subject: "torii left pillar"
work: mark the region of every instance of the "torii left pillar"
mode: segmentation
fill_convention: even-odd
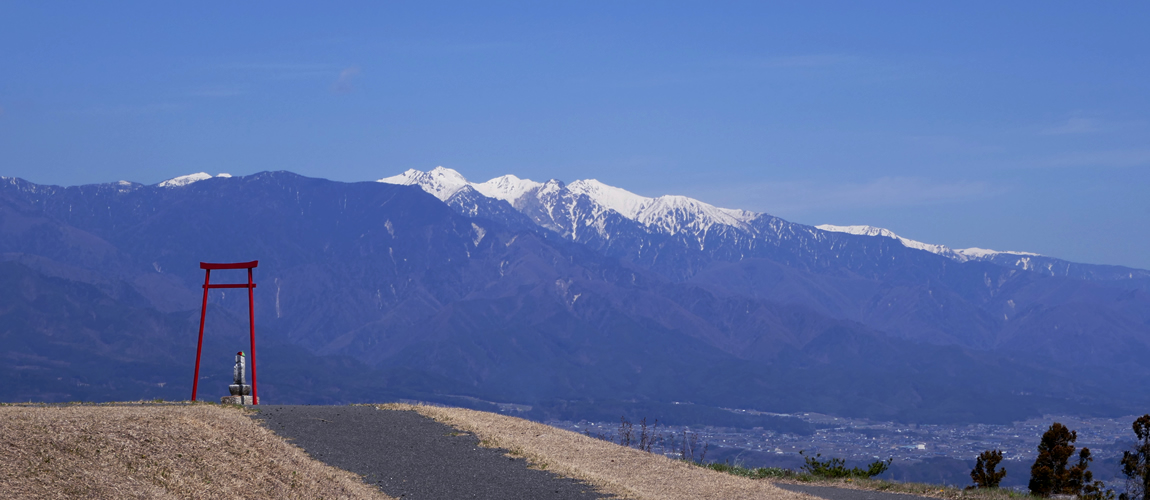
[[[254,318],[254,289],[256,285],[253,281],[253,273],[252,269],[258,266],[258,261],[235,263],[200,263],[200,268],[205,270],[205,282],[203,286],[204,291],[199,330],[199,338],[197,350],[195,369],[191,400],[196,401],[205,321],[209,290],[219,288],[247,288],[249,301],[250,347],[250,357],[252,377],[252,401],[255,406],[259,404],[256,368],[256,356]],[[214,269],[247,269],[248,282],[244,284],[210,284],[210,272]]]

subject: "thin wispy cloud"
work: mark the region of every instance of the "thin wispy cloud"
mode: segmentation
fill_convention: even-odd
[[[1077,117],[1075,118],[1070,118],[1058,124],[1045,128],[1040,131],[1040,135],[1065,135],[1094,133],[1100,131],[1100,122],[1095,119]]]
[[[331,90],[336,93],[348,93],[354,90],[353,82],[360,73],[360,68],[356,66],[352,66],[341,70],[337,79],[332,85]]]
[[[1057,136],[1093,134],[1115,136],[1131,136],[1136,137],[1140,140],[1150,128],[1150,122],[1144,119],[1117,119],[1076,115],[1059,121],[1039,124],[1030,131],[1037,130],[1037,135],[1048,136]]]
[[[196,97],[209,97],[216,98],[233,97],[241,95],[245,93],[245,91],[237,87],[229,87],[222,86],[218,87],[208,87],[196,89],[189,92],[189,95]]]
[[[906,66],[886,60],[877,59],[846,53],[812,53],[768,56],[744,56],[719,58],[715,62],[716,69],[734,71],[733,75],[741,78],[754,77],[779,77],[809,79],[833,78],[840,82],[845,79],[855,83],[877,83],[901,79],[913,74]]]
[[[721,57],[693,67],[689,66],[655,72],[644,72],[638,69],[638,73],[615,75],[611,78],[598,77],[577,79],[578,83],[609,87],[632,88],[696,85],[728,81],[761,78],[768,75],[786,75],[818,78],[817,74],[840,71],[854,72],[864,74],[878,67],[868,66],[862,58],[848,55],[830,54],[808,54],[771,57]]]
[[[290,80],[311,79],[324,79],[329,78],[333,71],[338,71],[340,67],[330,64],[290,63],[237,63],[224,66],[225,69],[261,74],[269,78]]]
[[[144,115],[175,112],[187,109],[188,105],[181,103],[166,102],[164,103],[157,103],[137,105],[99,106],[88,108],[81,111],[83,113],[102,115]]]
[[[777,68],[811,68],[841,66],[862,63],[863,59],[856,56],[841,54],[802,54],[794,55],[754,58],[742,58],[731,61],[735,64],[746,67],[770,69]]]
[[[1111,150],[1065,153],[1042,161],[1034,162],[1031,166],[1042,167],[1121,167],[1119,168],[1150,166],[1150,149],[1119,149]]]
[[[326,64],[304,63],[236,63],[225,66],[228,68],[235,69],[276,72],[287,71],[285,72],[300,71],[305,71],[309,72],[318,71],[322,71],[332,68],[334,65]]]
[[[837,210],[857,208],[905,207],[967,202],[1006,193],[1006,188],[982,182],[968,181],[956,181],[944,182],[912,177],[882,177],[868,182],[831,184],[809,181],[766,183],[717,189],[704,194],[703,198],[714,204],[735,208],[743,208],[775,214],[785,214],[791,216],[817,210]]]
[[[379,47],[383,50],[398,54],[417,55],[450,55],[500,51],[515,48],[515,44],[504,42],[465,42],[434,40],[422,40],[418,41],[392,42]]]

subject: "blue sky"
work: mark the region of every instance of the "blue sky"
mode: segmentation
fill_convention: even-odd
[[[509,173],[536,180],[593,178],[646,195],[683,194],[722,206],[769,212],[799,223],[876,224],[914,239],[953,246],[1033,251],[1078,261],[1150,268],[1150,32],[1150,3],[993,2],[691,3],[650,2],[410,3],[214,3],[4,2],[0,8],[0,173],[60,186],[128,179],[148,184],[196,171],[244,174],[276,169],[344,181],[372,180],[413,168],[452,167],[475,181]]]

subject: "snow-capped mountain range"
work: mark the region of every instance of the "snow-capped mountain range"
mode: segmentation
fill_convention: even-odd
[[[472,182],[454,169],[439,167],[426,171],[410,169],[398,175],[377,179],[381,183],[417,186],[465,216],[492,219],[516,230],[543,228],[612,257],[623,258],[676,279],[688,279],[715,261],[736,262],[755,257],[764,257],[804,267],[828,267],[852,261],[848,254],[859,248],[843,238],[865,238],[878,244],[886,240],[908,249],[925,251],[960,263],[979,261],[1057,276],[1105,280],[1150,278],[1150,272],[1120,267],[1079,264],[1030,252],[990,250],[976,247],[960,249],[905,238],[889,230],[866,225],[832,225],[806,226],[761,213],[718,207],[686,196],[668,195],[649,198],[590,178],[566,183],[553,179],[543,182],[506,175],[483,182]],[[201,172],[162,181],[158,187],[175,188],[213,178],[209,173]],[[221,172],[219,178],[232,177]]]
[[[744,210],[721,208],[685,196],[667,195],[654,198],[646,197],[591,179],[574,181],[566,185],[557,179],[541,183],[509,174],[480,183],[471,182],[454,169],[438,167],[427,172],[411,169],[399,175],[379,179],[378,182],[405,185],[416,185],[451,205],[454,196],[469,188],[486,197],[506,201],[521,212],[530,215],[528,207],[543,203],[547,216],[540,220],[535,217],[537,223],[572,239],[575,232],[555,221],[576,219],[579,198],[584,196],[591,204],[586,225],[595,228],[605,239],[610,237],[602,220],[612,213],[642,225],[647,231],[671,236],[682,234],[692,235],[701,243],[707,232],[719,227],[752,234],[758,233],[752,223],[764,214]],[[895,239],[908,248],[923,250],[962,262],[973,260],[988,260],[1001,254],[1024,256],[1041,256],[1034,253],[1009,251],[1003,252],[979,248],[953,249],[943,245],[925,243],[902,237],[887,229],[863,225],[842,226],[826,224],[814,227],[823,231]]]
[[[521,212],[538,202],[546,205],[550,221],[543,221],[542,226],[562,231],[554,222],[564,219],[573,219],[577,214],[578,198],[583,197],[593,202],[591,217],[600,218],[609,211],[646,226],[652,231],[672,235],[686,232],[695,233],[704,232],[717,225],[733,227],[750,231],[749,223],[760,215],[753,212],[720,208],[687,197],[670,195],[648,198],[592,179],[575,181],[569,184],[553,179],[543,183],[508,175],[495,178],[482,183],[472,183],[454,169],[439,167],[427,172],[411,169],[401,174],[377,180],[386,183],[419,186],[447,203],[458,193],[468,187],[487,197],[506,201]],[[596,228],[602,233],[604,229],[601,224]]]

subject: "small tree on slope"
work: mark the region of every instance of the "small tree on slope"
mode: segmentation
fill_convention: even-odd
[[[1084,499],[1111,499],[1115,496],[1111,490],[1105,490],[1101,481],[1093,481],[1093,474],[1088,470],[1089,464],[1093,459],[1088,448],[1081,449],[1078,455],[1078,464],[1068,467],[1070,458],[1074,455],[1077,434],[1056,421],[1043,435],[1038,447],[1038,455],[1032,467],[1029,488],[1032,494],[1044,497],[1057,494],[1074,495]]]
[[[1072,485],[1071,475],[1075,473],[1067,469],[1068,462],[1075,449],[1073,444],[1076,440],[1077,436],[1075,431],[1071,431],[1060,423],[1054,422],[1043,435],[1038,446],[1038,455],[1031,469],[1031,478],[1029,482],[1029,488],[1032,494],[1048,498],[1051,494],[1077,494]],[[1077,483],[1082,484],[1080,479]]]
[[[1133,424],[1133,430],[1139,441],[1134,451],[1125,451],[1121,460],[1122,470],[1127,478],[1127,491],[1120,496],[1121,500],[1150,500],[1150,413],[1135,420]]]
[[[996,471],[995,469],[1003,458],[1003,454],[1001,450],[988,450],[983,452],[977,457],[976,464],[970,475],[975,485],[970,488],[998,488],[1001,481],[1006,474],[1006,469]]]

